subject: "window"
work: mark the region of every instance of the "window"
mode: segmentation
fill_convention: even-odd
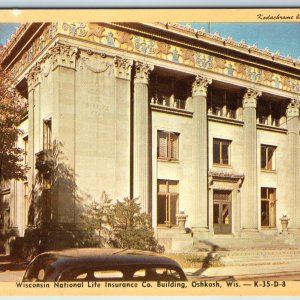
[[[236,119],[237,117],[237,110],[239,106],[240,102],[239,95],[235,92],[230,91],[218,88],[213,87],[209,90],[208,101],[208,110],[209,114],[210,114],[227,118]]]
[[[275,227],[276,223],[276,189],[274,188],[268,188],[262,187],[261,190],[261,226],[264,227]]]
[[[189,88],[187,83],[185,80],[172,77],[168,77],[162,76],[155,74],[150,81],[151,83],[149,87],[149,95],[152,104],[166,106],[181,109],[186,109],[186,100],[189,94]]]
[[[281,125],[281,118],[285,115],[284,110],[285,112],[284,105],[280,103],[272,101],[268,101],[261,99],[259,100],[257,107],[257,123],[270,126],[280,127]]]
[[[265,145],[261,145],[261,168],[267,170],[275,170],[275,153],[276,147],[272,146]]]
[[[158,225],[162,225],[173,226],[177,224],[176,214],[178,213],[178,200],[179,196],[178,191],[178,182],[176,181],[158,180],[158,186],[157,209],[157,221]]]
[[[229,159],[229,154],[231,141],[227,140],[217,139],[213,139],[213,163],[216,164],[224,165],[228,165],[230,164]]]
[[[23,138],[24,146],[24,163],[27,164],[28,162],[28,136],[27,136]]]
[[[179,135],[178,133],[162,131],[158,131],[157,138],[158,139],[157,144],[157,156],[159,159],[170,160],[178,160],[179,158]]]
[[[46,119],[48,120],[44,120],[43,125],[43,150],[48,150],[52,149],[52,124],[51,119]]]

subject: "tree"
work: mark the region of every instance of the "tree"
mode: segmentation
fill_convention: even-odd
[[[163,252],[164,248],[160,246],[154,236],[154,232],[151,225],[151,215],[146,213],[142,213],[140,205],[137,199],[133,199],[125,198],[122,202],[118,201],[114,204],[112,213],[114,217],[113,217],[112,221],[111,226],[112,233],[111,242],[114,247],[123,248],[133,248],[143,250],[148,250],[152,251]]]
[[[0,180],[21,179],[25,179],[25,176],[27,169],[25,165],[21,163],[23,150],[16,146],[17,141],[21,131],[18,127],[27,110],[26,101],[19,94],[17,90],[14,86],[14,81],[8,72],[0,68]]]
[[[104,247],[108,245],[110,234],[110,224],[112,220],[112,201],[109,197],[107,193],[103,191],[99,201],[93,200],[90,204],[86,205],[86,209],[81,215],[84,227],[88,238],[86,243],[90,246]]]

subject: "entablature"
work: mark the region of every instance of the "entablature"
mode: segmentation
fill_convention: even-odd
[[[147,31],[140,32],[130,23],[44,23],[42,30],[29,45],[20,49],[18,54],[14,55],[18,61],[9,63],[5,50],[2,54],[2,60],[11,69],[16,77],[28,70],[30,65],[34,63],[54,40],[64,40],[67,44],[80,45],[93,50],[101,47],[107,50],[107,55],[120,55],[120,53],[131,59],[135,57],[142,58],[150,63],[194,74],[202,74],[214,80],[222,80],[246,87],[253,86],[259,90],[279,94],[284,94],[288,97],[292,97],[300,93],[300,75],[296,65],[288,70],[263,59],[264,64],[249,60],[242,59],[233,52],[225,57],[223,51],[215,52],[208,47],[204,48],[193,42],[187,32],[183,30],[181,25],[173,27],[178,30],[189,39],[190,43],[183,43],[178,39],[167,39],[168,29],[163,30],[165,36],[157,36],[151,33],[151,28],[156,24],[143,24]],[[10,52],[17,48],[18,38],[13,46],[12,41],[9,45]],[[198,34],[195,38],[201,42],[201,35],[197,30]],[[220,38],[216,36],[211,39],[220,42]],[[192,34],[196,30],[192,29],[188,31]]]

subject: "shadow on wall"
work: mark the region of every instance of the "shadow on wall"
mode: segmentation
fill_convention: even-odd
[[[54,140],[52,149],[42,151],[36,154],[36,166],[37,172],[35,176],[29,200],[28,221],[28,226],[25,232],[24,240],[17,239],[12,245],[12,253],[26,257],[31,257],[41,252],[53,249],[59,249],[71,247],[81,247],[81,243],[83,234],[80,224],[79,214],[83,211],[82,202],[87,195],[81,196],[75,181],[76,176],[73,169],[68,165],[68,161],[63,152],[63,143]]]

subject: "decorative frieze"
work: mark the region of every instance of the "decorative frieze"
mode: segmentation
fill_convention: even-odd
[[[131,76],[131,71],[133,63],[133,61],[125,58],[119,57],[115,57],[114,62],[115,67],[114,69],[116,78],[124,79],[126,80],[130,80]]]
[[[64,35],[87,40],[91,42],[132,52],[137,53],[141,55],[154,57],[176,63],[207,70],[210,72],[232,77],[290,92],[298,93],[300,90],[300,82],[298,79],[271,71],[245,63],[234,61],[228,58],[213,54],[206,53],[196,48],[192,49],[187,47],[177,46],[171,41],[158,41],[153,38],[142,36],[121,30],[111,28],[103,23],[94,23],[65,22],[61,23],[52,23],[46,27],[40,36],[33,40],[29,49],[21,53],[19,58],[12,68],[13,74],[16,76],[22,73],[51,41],[59,33]],[[241,52],[261,57],[267,61],[274,60],[287,65],[296,67],[300,65],[299,61],[293,61],[291,57],[283,57],[278,53],[272,53],[267,49],[261,50],[255,45],[249,46],[244,41],[238,42],[234,41],[231,37],[225,39],[216,34],[205,33],[205,30],[196,30],[192,28],[179,25],[175,23],[168,23],[166,26],[188,36],[217,43],[221,47],[232,48]],[[71,67],[74,67],[70,60],[67,64],[71,62]]]
[[[206,97],[207,95],[207,91],[208,85],[212,83],[212,79],[204,77],[200,75],[197,75],[194,82],[192,86],[192,92],[193,96],[202,96]]]
[[[300,102],[300,101],[296,99],[292,99],[288,105],[287,107],[286,114],[287,117],[294,117],[299,116]]]
[[[148,84],[150,71],[151,72],[154,68],[154,66],[149,64],[137,61],[136,63],[135,61],[135,83],[141,83]]]
[[[257,98],[261,96],[263,94],[260,91],[256,90],[249,88],[251,89],[248,89],[244,96],[243,101],[243,107],[246,108],[256,108],[257,104]]]

